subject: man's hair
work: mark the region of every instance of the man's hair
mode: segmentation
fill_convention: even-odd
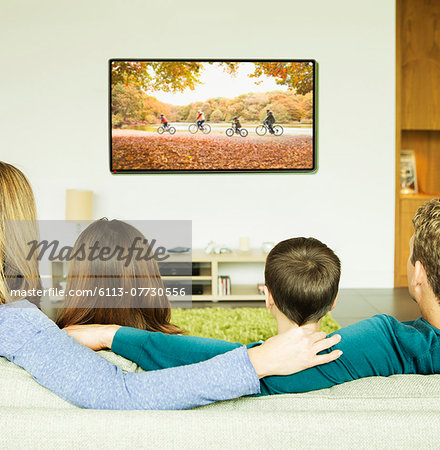
[[[428,281],[436,297],[440,300],[440,198],[436,198],[419,207],[412,221],[414,229],[413,251],[411,261],[414,266],[416,261],[420,261],[425,269]]]
[[[271,294],[278,309],[292,321],[299,325],[309,322],[316,322],[324,316],[331,308],[337,295],[341,269],[340,260],[331,249],[317,239],[300,237],[282,241],[273,248],[267,257],[265,269],[265,283]]]

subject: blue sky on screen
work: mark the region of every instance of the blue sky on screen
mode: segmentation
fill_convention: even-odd
[[[162,102],[175,105],[186,105],[193,102],[205,101],[211,98],[220,97],[232,98],[252,92],[265,92],[277,90],[282,91],[286,91],[288,87],[277,85],[274,78],[265,76],[264,75],[258,78],[249,78],[249,74],[254,72],[254,63],[240,63],[236,76],[232,76],[216,63],[212,64],[205,63],[203,72],[200,78],[202,83],[196,86],[195,90],[188,89],[181,93],[170,93],[160,92],[148,93]],[[261,84],[255,84],[255,81],[261,81]]]

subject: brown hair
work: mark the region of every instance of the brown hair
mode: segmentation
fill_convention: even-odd
[[[85,324],[115,324],[171,334],[180,334],[183,330],[170,323],[171,311],[157,263],[154,258],[147,259],[133,258],[129,264],[115,254],[107,258],[85,256],[81,249],[91,249],[95,244],[101,248],[106,247],[112,250],[121,249],[126,253],[134,242],[146,250],[150,247],[142,233],[133,226],[118,220],[99,220],[88,226],[80,235],[75,243],[72,253],[73,258],[69,264],[65,300],[63,306],[58,313],[57,323],[60,329],[70,325]],[[92,295],[85,296],[86,291]]]
[[[315,322],[322,318],[331,308],[337,295],[341,268],[340,261],[333,251],[317,239],[300,237],[282,241],[273,248],[267,257],[265,269],[265,283],[273,298],[278,309],[292,321],[300,326],[308,322]]]
[[[36,293],[29,295],[32,290],[41,290],[41,284],[36,253],[29,257],[26,243],[38,239],[38,229],[36,221],[36,208],[32,189],[26,177],[20,170],[9,164],[0,161],[0,304],[6,303],[24,298],[38,305],[40,298]],[[14,290],[21,291],[17,293],[10,292]]]
[[[428,281],[436,297],[440,300],[440,197],[432,200],[419,207],[412,221],[414,229],[414,236],[412,257],[411,261],[414,266],[416,261],[420,261],[425,269]]]

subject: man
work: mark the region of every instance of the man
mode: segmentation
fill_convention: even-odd
[[[268,126],[270,134],[274,134],[273,124],[275,123],[275,118],[271,110],[267,109],[267,115],[264,121],[264,123]]]
[[[440,197],[430,201],[419,208],[413,219],[414,233],[410,240],[410,256],[407,263],[407,267],[408,289],[411,296],[418,305],[421,311],[422,318],[432,326],[436,328],[440,328]]]

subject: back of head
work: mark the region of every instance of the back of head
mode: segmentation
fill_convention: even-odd
[[[36,295],[23,295],[23,293],[41,289],[41,285],[36,255],[29,257],[27,243],[33,240],[38,240],[38,227],[36,221],[36,208],[32,189],[25,175],[17,168],[0,160],[0,303],[10,302],[25,297],[38,305],[40,298]],[[13,290],[21,293],[13,294]]]
[[[65,300],[58,314],[57,323],[61,328],[71,325],[82,324],[115,324],[171,334],[182,333],[179,328],[170,323],[171,311],[170,306],[157,264],[153,256],[146,258],[149,248],[149,244],[144,235],[130,224],[117,220],[110,221],[101,219],[89,225],[78,238],[72,250],[73,257],[69,264]],[[99,250],[93,255],[88,251],[94,247]]]
[[[417,261],[421,262],[425,270],[427,278],[432,290],[440,303],[440,198],[435,198],[419,207],[413,219],[414,233],[412,260],[413,265]]]
[[[265,271],[265,283],[271,294],[278,309],[289,319],[298,325],[302,325],[309,322],[316,322],[324,316],[331,308],[337,295],[341,269],[340,261],[333,251],[317,239],[300,237],[282,241],[273,248],[267,257]]]

